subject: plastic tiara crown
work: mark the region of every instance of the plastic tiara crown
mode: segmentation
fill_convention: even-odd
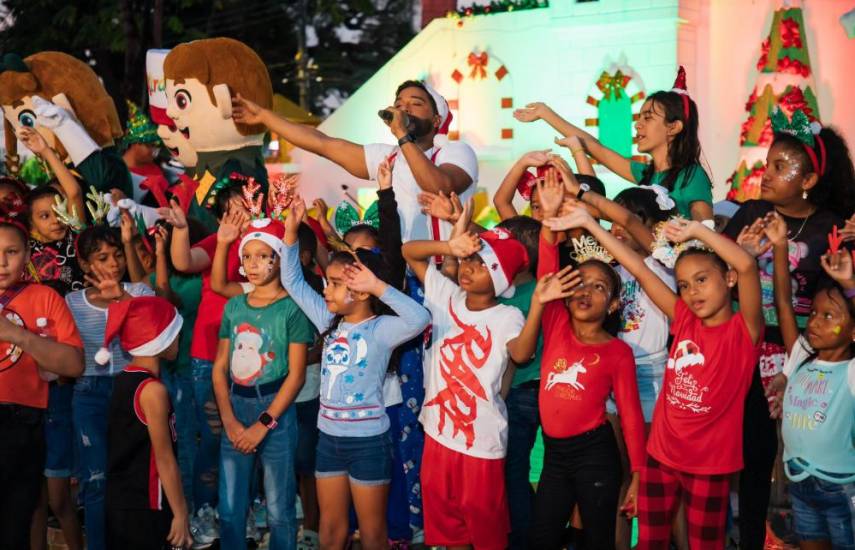
[[[589,235],[583,235],[577,239],[575,238],[570,239],[573,249],[569,256],[578,264],[591,260],[597,260],[609,264],[615,259],[600,245],[598,241]]]
[[[680,243],[673,243],[666,238],[665,231],[667,224],[674,220],[683,219],[678,216],[659,223],[654,228],[654,241],[652,245],[652,256],[666,267],[670,269],[673,269],[679,256],[685,251],[691,249],[696,249],[710,251],[712,250],[700,240],[694,239]]]

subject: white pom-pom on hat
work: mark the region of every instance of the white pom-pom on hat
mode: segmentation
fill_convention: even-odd
[[[108,365],[112,358],[112,353],[105,347],[101,347],[96,353],[94,357],[95,361],[100,365]]]

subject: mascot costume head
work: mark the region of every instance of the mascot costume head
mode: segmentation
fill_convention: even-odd
[[[69,55],[59,52],[40,52],[23,59],[15,54],[6,54],[0,63],[0,104],[3,108],[5,141],[10,166],[14,168],[17,162],[17,133],[23,125],[35,128],[64,161],[72,164],[86,183],[104,191],[116,187],[128,194],[131,190],[130,175],[114,145],[123,132],[114,103],[89,65]]]
[[[163,68],[167,103],[166,114],[194,151],[197,157],[193,175],[198,184],[195,190],[195,200],[189,211],[207,226],[215,227],[213,216],[202,206],[210,203],[210,197],[233,173],[254,178],[262,187],[262,192],[266,193],[268,180],[262,152],[263,139],[266,128],[261,125],[238,124],[233,120],[231,98],[239,94],[267,108],[272,107],[272,87],[267,69],[260,57],[250,48],[241,42],[226,37],[199,40],[178,45],[166,55]]]

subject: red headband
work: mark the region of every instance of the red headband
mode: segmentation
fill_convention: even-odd
[[[807,154],[810,159],[816,173],[820,177],[824,174],[826,167],[827,155],[823,139],[819,135],[815,135],[814,138],[817,143],[820,154],[818,159],[815,150],[809,145],[803,142],[802,144]]]
[[[541,166],[536,167],[536,175],[531,173],[529,170],[525,170],[523,174],[520,178],[517,183],[516,189],[520,194],[524,200],[530,200],[533,188],[534,188],[538,179],[544,179],[547,170],[552,167],[548,165]],[[563,182],[560,172],[557,176],[559,182]]]
[[[0,223],[3,224],[11,225],[17,228],[23,232],[25,236],[29,236],[29,232],[25,225],[19,221],[13,218],[6,216],[0,216]]]

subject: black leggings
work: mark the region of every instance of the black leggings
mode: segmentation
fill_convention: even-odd
[[[771,475],[777,453],[777,438],[776,423],[769,415],[768,404],[761,382],[759,368],[755,368],[751,386],[746,398],[743,427],[743,449],[744,467],[739,478],[739,519],[740,549],[745,550],[763,550],[766,536],[766,520],[771,488]]]
[[[614,549],[616,518],[622,471],[619,452],[611,425],[607,422],[598,428],[570,438],[558,439],[543,435],[545,451],[543,468],[535,499],[534,514],[531,524],[529,538],[529,549],[555,550],[562,547],[563,537],[575,505],[579,505],[583,527],[582,535],[583,547],[589,549]]]

